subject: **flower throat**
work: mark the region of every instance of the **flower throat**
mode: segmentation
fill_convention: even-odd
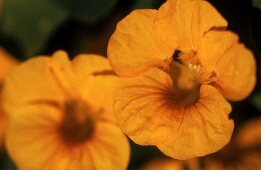
[[[176,106],[184,107],[192,105],[197,102],[200,96],[200,87],[202,83],[197,71],[194,67],[196,66],[192,65],[188,63],[183,63],[183,58],[185,55],[186,59],[188,56],[195,55],[192,52],[184,55],[181,58],[181,53],[182,52],[178,51],[174,53],[173,57],[173,61],[169,64],[167,72],[170,76],[173,81],[173,86],[172,91],[170,96],[171,100],[175,101]]]
[[[64,141],[69,145],[76,145],[81,143],[91,138],[94,132],[95,128],[94,118],[91,113],[90,107],[88,107],[87,103],[86,103],[81,100],[69,100],[65,102],[64,107],[64,116],[62,121],[59,127],[60,133]]]

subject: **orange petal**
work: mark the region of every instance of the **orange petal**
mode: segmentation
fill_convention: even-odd
[[[97,111],[102,115],[104,119],[115,120],[113,109],[113,101],[114,97],[115,89],[118,83],[118,78],[112,70],[107,59],[103,57],[96,55],[79,55],[73,60],[72,65],[74,72],[74,76],[78,78],[77,84],[74,85],[78,87],[77,90],[79,95]],[[96,97],[89,97],[94,96]]]
[[[36,57],[29,60],[13,68],[6,78],[3,91],[3,99],[4,97],[3,104],[4,110],[12,114],[12,110],[31,103],[45,101],[59,101],[63,100],[66,94],[64,92],[61,88],[62,84],[57,82],[61,82],[55,73],[54,68],[57,70],[62,70],[55,67],[52,58],[46,57]]]
[[[93,74],[98,75],[105,75],[114,74],[112,71],[111,66],[110,66],[108,61],[106,58],[99,55],[91,54],[80,54],[82,55],[78,55],[73,59],[72,64],[73,69],[75,74],[81,78],[87,78],[85,77]]]
[[[191,106],[184,109],[183,114],[184,115],[182,123],[178,130],[174,131],[172,136],[170,140],[165,143],[157,146],[161,151],[167,155],[174,158],[183,160],[206,155],[217,151],[229,142],[232,134],[234,125],[232,120],[229,120],[228,116],[231,110],[231,106],[229,104],[217,90],[211,86],[206,85],[202,85],[200,92],[200,100],[196,104]]]
[[[157,15],[154,26],[155,33],[163,40],[172,47],[176,48],[182,51],[182,52],[191,51],[191,50],[196,51],[198,47],[199,39],[203,37],[204,33],[205,33],[214,27],[226,27],[227,23],[226,21],[211,4],[206,1],[200,0],[167,0],[160,8]]]
[[[118,120],[119,125],[122,130],[136,143],[143,145],[154,145],[159,144],[166,141],[173,135],[173,131],[177,130],[182,120],[182,114],[179,113],[179,110],[174,110],[170,109],[176,104],[171,103],[168,99],[168,93],[172,87],[172,81],[169,75],[159,69],[152,69],[143,76],[139,76],[132,78],[122,78],[120,87],[117,93],[117,97],[115,103],[115,114]]]
[[[58,135],[55,134],[56,131],[55,122],[57,122],[61,116],[57,109],[50,107],[41,105],[43,106],[29,106],[18,109],[16,111],[10,119],[6,133],[6,143],[7,149],[12,159],[15,163],[18,168],[22,170],[39,169],[43,169],[47,164],[48,159],[51,159],[51,155],[56,153],[62,151],[62,149],[58,149],[62,147],[58,139]]]
[[[249,95],[253,89],[255,85],[256,79],[256,66],[254,57],[251,51],[246,48],[243,44],[238,43],[238,39],[237,35],[231,32],[225,31],[209,31],[202,40],[199,47],[198,54],[201,64],[206,68],[208,72],[215,72],[216,76],[216,82],[217,86],[224,96],[229,99],[234,101],[241,100]]]
[[[151,68],[156,67],[164,67],[173,54],[174,50],[163,44],[159,40],[155,35],[152,29],[153,22],[157,12],[158,11],[146,9],[144,10],[136,10],[131,13],[126,17],[118,23],[116,30],[113,34],[109,42],[108,49],[108,55],[109,61],[113,69],[118,75],[125,76],[130,76],[141,73]]]
[[[128,141],[128,140],[117,126],[108,122],[100,122],[97,126],[96,133],[94,136],[93,140],[89,144],[87,143],[85,147],[88,152],[89,155],[92,159],[94,167],[93,169],[117,169],[122,170],[126,169],[129,161],[130,153],[130,147]],[[86,162],[86,160],[82,160],[82,163]],[[89,169],[91,168],[86,168]]]

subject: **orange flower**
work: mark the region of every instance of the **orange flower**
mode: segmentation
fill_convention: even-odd
[[[69,61],[66,53],[62,51],[58,51],[50,58],[46,56],[36,57],[18,66],[10,73],[6,79],[3,94],[3,105],[10,118],[6,135],[6,140],[7,150],[19,169],[24,170],[28,170],[55,169],[59,170],[70,169],[125,169],[127,165],[130,151],[127,139],[116,125],[112,111],[112,96],[114,87],[117,82],[117,78],[112,72],[108,62],[105,58],[95,55],[79,55],[71,62]]]
[[[255,61],[251,51],[245,48],[243,44],[238,43],[238,39],[237,35],[229,31],[225,31],[227,24],[226,20],[206,1],[200,0],[169,0],[161,6],[159,10],[138,10],[134,11],[117,24],[117,28],[110,40],[108,48],[108,54],[110,63],[113,69],[118,75],[125,76],[131,76],[139,74],[151,68],[168,68],[169,63],[172,62],[172,57],[175,50],[179,51],[179,60],[184,64],[199,68],[204,76],[204,83],[213,85],[219,89],[225,97],[231,100],[240,100],[248,96],[253,89],[256,79],[255,74],[256,70]]]
[[[111,66],[118,75],[122,76],[122,80],[115,103],[115,110],[121,129],[135,142],[142,145],[155,145],[166,154],[176,159],[187,159],[197,156],[202,156],[216,151],[223,147],[230,139],[233,129],[233,121],[229,120],[228,116],[231,110],[231,106],[223,97],[233,100],[239,100],[245,98],[252,90],[256,81],[255,72],[255,61],[251,52],[238,42],[238,37],[234,33],[224,30],[227,25],[226,21],[208,2],[200,0],[169,0],[158,10],[145,9],[134,11],[118,23],[116,30],[110,40],[108,47],[108,55]],[[172,57],[174,53],[174,61]]]
[[[17,64],[17,60],[15,59],[2,48],[0,46],[0,66],[1,64],[0,72],[0,94],[1,96],[2,88],[2,83],[4,78],[8,72],[13,66]],[[3,142],[4,133],[6,125],[6,116],[3,111],[2,109],[1,102],[1,97],[0,99],[0,149]]]

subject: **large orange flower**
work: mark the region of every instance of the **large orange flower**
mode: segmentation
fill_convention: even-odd
[[[112,97],[117,78],[112,72],[108,62],[105,58],[95,55],[79,55],[71,62],[69,62],[66,52],[60,51],[54,54],[52,58],[46,56],[36,57],[18,66],[7,76],[3,92],[3,106],[9,116],[9,122],[6,134],[6,140],[7,150],[19,169],[24,170],[29,170],[54,169],[59,170],[70,169],[74,170],[83,169],[125,169],[127,165],[130,151],[127,139],[116,125],[112,109]]]
[[[185,64],[191,65],[194,67],[200,67],[205,76],[208,81],[207,83],[218,87],[219,91],[227,98],[231,100],[239,100],[248,96],[253,89],[256,80],[255,73],[256,70],[255,61],[251,51],[245,48],[243,44],[238,43],[238,38],[236,34],[228,31],[223,31],[227,25],[226,21],[207,1],[201,0],[169,0],[161,6],[159,10],[138,10],[134,11],[117,24],[117,28],[110,40],[108,48],[108,54],[110,63],[114,71],[121,76],[131,76],[139,74],[151,68],[159,67],[160,68],[166,68],[172,60],[173,53],[179,51],[179,60]]]
[[[4,78],[8,72],[13,66],[17,64],[17,60],[15,59],[2,48],[0,48],[0,82],[0,96],[2,92],[2,85],[3,87],[2,81],[3,83]],[[2,109],[1,98],[0,99],[0,149],[3,142],[4,133],[6,125],[6,116],[3,111]]]
[[[142,145],[155,145],[166,154],[177,159],[187,159],[197,156],[202,156],[216,151],[223,147],[230,139],[233,129],[233,122],[228,117],[231,107],[224,97],[233,100],[239,100],[245,98],[252,90],[256,81],[255,74],[255,61],[251,52],[240,43],[236,34],[224,30],[227,25],[226,21],[208,2],[200,0],[169,0],[158,10],[138,10],[134,11],[118,23],[116,30],[110,40],[108,47],[108,55],[111,66],[116,73],[123,77],[118,93],[115,105],[115,111],[117,115],[120,127],[135,142]]]

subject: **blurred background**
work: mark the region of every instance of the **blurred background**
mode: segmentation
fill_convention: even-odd
[[[58,49],[62,49],[68,52],[71,58],[80,53],[91,53],[100,54],[106,56],[107,45],[111,34],[114,32],[117,22],[124,18],[127,14],[136,9],[143,8],[158,8],[165,0],[62,0],[0,0],[0,47],[16,58],[22,61],[37,55],[50,55]],[[237,33],[240,37],[240,41],[253,51],[257,62],[257,73],[258,79],[256,87],[253,93],[246,99],[240,102],[232,103],[233,107],[233,111],[231,115],[235,122],[235,129],[236,133],[245,124],[251,120],[257,119],[261,117],[261,70],[260,66],[261,60],[261,0],[228,0],[224,1],[216,0],[208,0],[227,20],[229,24],[228,29]],[[261,169],[261,140],[260,121],[254,125],[259,128],[259,139],[256,145],[244,149],[235,147],[233,141],[226,147],[218,153],[196,161],[200,169],[204,169],[209,159],[217,161],[225,166],[232,166],[239,163],[243,159],[242,155],[254,152],[259,156],[256,164],[250,161],[251,165],[244,169],[251,169],[252,166]],[[131,157],[129,169],[139,169],[156,158],[166,158],[154,147],[138,146],[131,142]],[[15,166],[3,149],[0,153],[0,170],[16,170]],[[194,164],[182,162],[182,169],[193,169]],[[0,65],[0,70],[4,66]],[[156,170],[161,168],[154,168]]]

